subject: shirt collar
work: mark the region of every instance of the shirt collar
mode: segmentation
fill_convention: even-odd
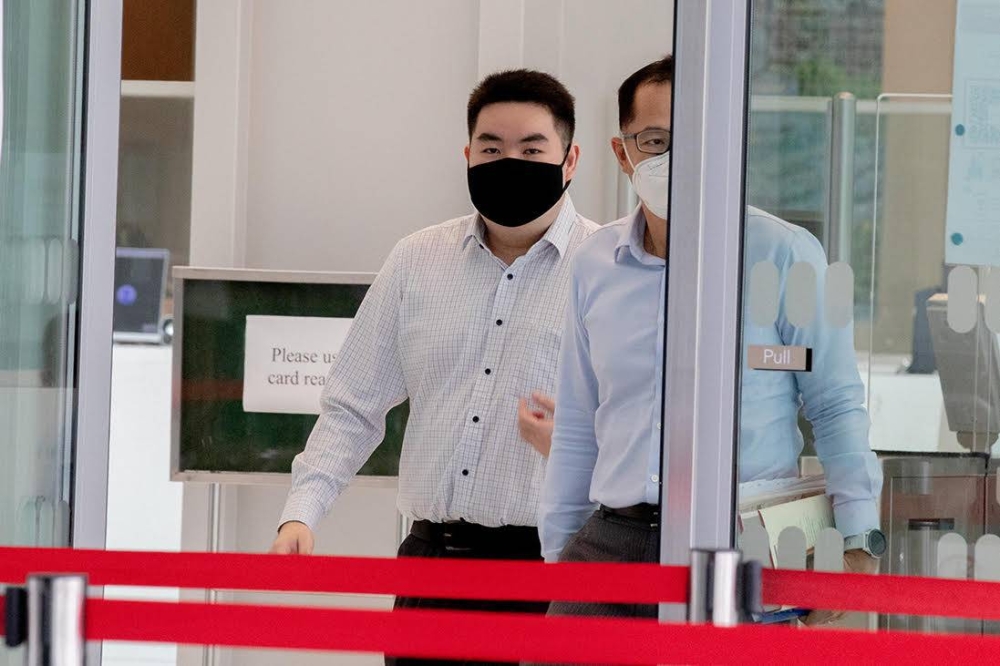
[[[463,242],[463,246],[467,245],[471,240],[475,240],[480,246],[485,246],[485,227],[481,217],[478,212],[469,216],[465,236]]]
[[[627,255],[631,254],[634,259],[645,265],[658,266],[665,266],[665,260],[649,253],[645,250],[644,241],[646,226],[646,220],[641,206],[637,206],[633,213],[629,217],[627,223],[623,225],[619,233],[619,239],[615,249],[615,258],[617,263],[622,263]]]
[[[556,248],[560,255],[565,255],[569,245],[574,225],[578,215],[570,196],[566,193],[558,215],[541,240]],[[478,212],[470,216],[463,243],[466,244],[474,238],[480,246],[485,246],[485,223]]]

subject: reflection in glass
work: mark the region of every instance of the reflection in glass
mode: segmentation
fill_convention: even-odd
[[[949,148],[965,127],[952,108],[952,65],[934,71],[929,62],[951,62],[957,2],[865,2],[756,0],[751,50],[748,203],[780,216],[801,247],[815,248],[816,288],[779,260],[779,310],[774,326],[761,326],[759,290],[745,289],[744,343],[801,344],[811,348],[811,371],[764,373],[743,361],[740,480],[803,477],[823,472],[835,522],[850,548],[860,543],[855,532],[879,526],[885,533],[887,549],[879,564],[882,572],[902,575],[972,577],[978,569],[973,555],[983,534],[1000,533],[994,475],[1000,400],[1000,341],[991,329],[996,268],[946,264],[945,247],[960,247],[964,238],[946,233],[950,196],[961,192],[966,173],[949,173]],[[846,162],[835,159],[839,130],[834,100],[849,95],[856,98],[856,123],[842,145],[853,145],[853,173],[839,173]],[[879,626],[927,631],[980,631],[984,624],[938,618],[882,617]],[[834,239],[832,193],[844,178],[853,183],[854,197],[847,232]],[[762,395],[793,395],[798,423],[786,412],[780,420],[761,418]],[[745,281],[763,255],[752,208],[746,224]],[[856,480],[876,481],[882,471],[885,479],[881,492],[872,484],[870,510],[861,511]],[[760,460],[781,460],[791,441],[796,465],[762,465]],[[815,295],[815,315],[801,301],[803,294]],[[874,618],[855,617],[853,626],[875,626]],[[745,485],[741,497],[743,504],[760,487]],[[842,293],[853,290],[853,309]],[[996,216],[994,202],[981,211]],[[827,267],[827,258],[846,261]],[[934,35],[919,32],[930,24]]]
[[[69,537],[71,432],[74,377],[75,307],[78,223],[76,201],[78,195],[80,94],[77,56],[79,7],[77,2],[47,3],[19,1],[3,3],[3,110],[2,157],[0,161],[0,434],[0,544],[31,545],[67,545]]]

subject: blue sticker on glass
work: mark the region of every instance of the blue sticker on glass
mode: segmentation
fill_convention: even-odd
[[[953,245],[961,245],[964,241],[964,236],[960,233],[956,232],[951,235],[951,241]]]
[[[963,124],[958,124],[955,129],[955,132],[957,136],[963,136],[965,132],[965,128]]]
[[[127,284],[120,286],[116,292],[116,297],[119,304],[126,306],[131,306],[137,301],[137,290],[131,285]]]

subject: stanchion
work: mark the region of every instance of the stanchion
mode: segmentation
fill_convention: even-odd
[[[87,586],[87,576],[64,574],[60,575],[33,575],[28,578],[26,588],[8,588],[5,609],[6,644],[10,647],[26,646],[26,666],[83,666],[85,662],[85,610]]]
[[[741,552],[734,550],[692,550],[689,576],[688,621],[692,623],[731,627],[751,620],[754,615],[761,612],[762,604],[760,563],[753,561],[743,563]]]

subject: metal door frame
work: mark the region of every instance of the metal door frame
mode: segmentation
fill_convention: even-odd
[[[104,548],[106,535],[111,384],[112,322],[116,232],[118,145],[121,65],[122,0],[88,0],[85,7],[86,17],[83,74],[82,194],[79,248],[79,296],[77,300],[78,333],[74,447],[72,462],[72,545],[78,548]]]
[[[747,56],[751,0],[677,0],[675,18],[675,74],[672,119],[673,134],[666,333],[663,421],[661,564],[688,564],[691,548],[724,549],[733,547],[736,480],[741,299],[747,97]],[[682,609],[662,605],[661,619],[683,619]]]

